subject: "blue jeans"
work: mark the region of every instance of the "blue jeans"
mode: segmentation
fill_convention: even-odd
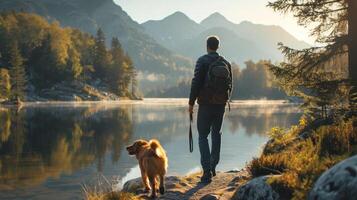
[[[218,163],[220,158],[221,138],[221,130],[225,109],[225,105],[216,105],[213,104],[209,105],[199,105],[197,120],[197,125],[199,136],[199,146],[201,157],[201,164],[204,172],[209,172],[216,167]],[[211,131],[211,137],[212,143],[211,152],[208,143],[208,136]]]

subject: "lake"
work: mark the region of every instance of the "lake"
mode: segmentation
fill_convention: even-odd
[[[138,165],[135,158],[128,155],[124,147],[137,139],[159,139],[166,151],[169,159],[168,175],[183,175],[200,170],[199,156],[196,127],[194,124],[194,152],[189,154],[188,141],[188,132],[189,122],[186,104],[188,100],[172,99],[163,100],[150,99],[138,102],[106,103],[53,103],[29,104],[19,110],[13,109],[0,108],[0,199],[83,199],[83,185],[91,185],[107,181],[116,183],[115,187],[120,187],[125,181],[140,176]],[[233,103],[231,111],[226,113],[223,129],[221,160],[216,170],[223,171],[233,170],[241,168],[261,151],[261,147],[268,139],[267,133],[273,126],[288,127],[298,122],[301,115],[296,105],[287,104],[277,101],[244,101]]]

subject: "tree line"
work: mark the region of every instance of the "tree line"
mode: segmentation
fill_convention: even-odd
[[[249,61],[245,62],[246,67],[242,69],[235,63],[232,63],[233,83],[233,88],[232,99],[264,99],[262,98],[271,99],[283,99],[287,98],[285,92],[279,89],[279,88],[275,82],[274,77],[270,71],[268,67],[269,61],[262,60],[257,62]],[[175,98],[179,97],[184,98],[188,97],[190,91],[191,81],[190,79],[184,79],[179,81],[177,85],[173,87],[165,89],[159,89],[152,92],[146,96],[159,97],[168,97]]]
[[[19,12],[0,13],[0,98],[17,99],[25,99],[24,98],[29,87],[33,87],[37,90],[51,87],[58,83],[64,82],[79,81],[90,84],[95,82],[105,87],[110,91],[120,96],[131,96],[132,87],[136,87],[136,73],[133,62],[123,49],[117,37],[112,38],[111,46],[108,50],[105,43],[106,39],[103,31],[99,28],[95,37],[91,35],[72,28],[62,28],[57,21],[49,23],[43,18],[37,15]]]

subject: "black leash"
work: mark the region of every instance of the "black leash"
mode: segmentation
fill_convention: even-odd
[[[191,112],[190,115],[190,121],[189,136],[189,150],[191,154],[193,151],[193,143],[192,128],[193,116]]]

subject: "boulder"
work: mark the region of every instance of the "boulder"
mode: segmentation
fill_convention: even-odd
[[[316,182],[313,188],[310,192],[308,198],[310,200],[326,200],[324,199],[332,200],[336,200],[345,199],[343,200],[356,199],[357,197],[357,155],[344,160],[337,164],[322,174]]]
[[[251,180],[239,188],[238,189],[235,193],[232,198],[234,200],[258,200],[262,199],[267,200],[276,200],[280,199],[279,194],[275,191],[273,189],[267,182],[268,177],[269,178],[273,176],[271,175],[267,175],[269,176],[262,176]]]
[[[142,179],[140,178],[135,178],[137,179],[133,179],[126,182],[123,186],[122,191],[127,192],[133,193],[137,193],[138,191],[139,190],[143,188]]]
[[[219,198],[219,196],[212,194],[208,194],[204,195],[204,196],[199,199],[201,200],[218,200]]]
[[[136,178],[128,181],[124,183],[122,190],[122,191],[127,192],[138,194],[145,192],[143,190],[144,188],[141,177],[140,178]],[[171,189],[175,188],[179,185],[184,186],[184,184],[188,184],[183,181],[183,180],[176,176],[167,176],[169,177],[165,177],[165,185],[166,189]]]

